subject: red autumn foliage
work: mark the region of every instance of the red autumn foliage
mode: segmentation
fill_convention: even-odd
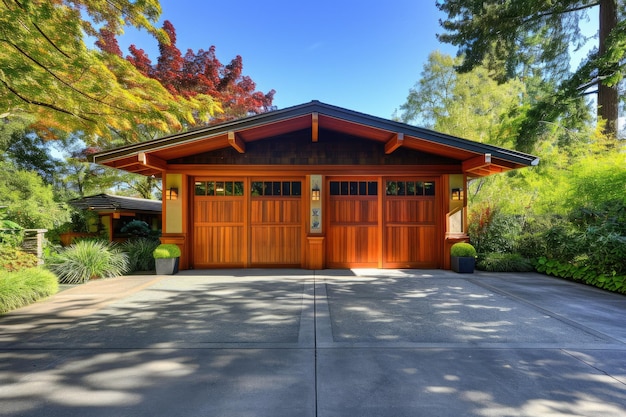
[[[116,38],[114,33],[106,27],[100,30],[100,37],[95,43],[102,51],[122,57],[123,55]]]
[[[125,58],[143,74],[157,80],[173,95],[189,98],[199,94],[209,95],[222,104],[224,112],[213,119],[210,123],[215,123],[270,111],[273,107],[274,90],[264,93],[256,90],[256,83],[248,76],[243,75],[243,58],[238,55],[226,65],[222,64],[215,55],[215,46],[211,46],[208,50],[201,49],[196,52],[189,48],[183,55],[176,45],[176,32],[172,22],[164,21],[163,28],[170,41],[169,45],[159,41],[159,55],[156,65],[153,65],[147,54],[133,44],[129,48],[130,54]],[[101,31],[102,39],[96,43],[99,48],[107,52],[122,55],[112,33]]]
[[[153,74],[154,72],[151,61],[146,54],[143,49],[139,49],[134,46],[136,45],[130,45],[129,50],[131,54],[125,58],[134,66],[144,75],[153,78]]]

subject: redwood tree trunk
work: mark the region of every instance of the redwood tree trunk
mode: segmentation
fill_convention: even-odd
[[[619,100],[618,97],[617,86],[609,87],[600,82],[598,92],[598,116],[605,120],[607,124],[604,131],[607,135],[617,136],[618,104]],[[617,0],[600,0],[599,15],[599,53],[603,55],[606,51],[606,40],[611,31],[617,26]]]

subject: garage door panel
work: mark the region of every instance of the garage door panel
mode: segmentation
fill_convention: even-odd
[[[436,230],[434,226],[402,225],[386,227],[384,251],[385,263],[385,267],[436,267]]]
[[[245,205],[242,197],[235,200],[218,199],[214,198],[196,198],[194,209],[194,222],[197,224],[207,223],[211,224],[218,223],[243,223],[245,214]]]
[[[251,255],[251,264],[271,264],[294,265],[300,264],[301,254],[301,229],[300,225],[283,226],[278,227],[274,225],[262,226],[256,226],[251,227],[251,240],[252,244]]]
[[[250,240],[251,244],[250,257],[251,266],[272,265],[292,265],[296,266],[301,264],[302,224],[301,225],[302,212],[301,197],[277,197],[273,198],[265,197],[251,199],[251,217]]]
[[[379,239],[376,227],[366,226],[335,226],[330,229],[328,239],[329,244],[328,259],[328,265],[331,267],[375,267],[378,265],[379,249]]]
[[[327,242],[327,266],[332,267],[378,267],[380,251],[380,244],[378,232],[378,217],[379,209],[377,195],[331,195],[329,207],[329,226]]]
[[[402,178],[385,178],[385,187],[383,222],[383,267],[438,267],[440,248],[442,244],[441,237],[438,232],[439,228],[437,211],[441,200],[436,197],[439,192],[439,184],[436,178],[426,178],[406,177]]]
[[[378,200],[370,198],[361,200],[349,199],[346,197],[334,197],[331,204],[330,219],[331,223],[335,224],[340,223],[356,223],[361,224],[365,223],[374,224],[378,222]]]
[[[397,198],[393,199],[387,199],[385,203],[385,222],[390,223],[427,223],[434,224],[435,220],[435,200],[431,198],[427,199],[406,199]]]
[[[245,205],[243,197],[196,196],[194,203],[193,261],[195,268],[221,266],[243,266],[245,258],[244,245],[244,233]]]
[[[300,199],[284,199],[276,200],[272,199],[253,199],[251,204],[251,222],[253,225],[258,224],[266,224],[270,223],[281,224],[301,224],[301,203]]]
[[[243,236],[244,230],[243,226],[196,226],[196,230],[194,234],[194,264],[199,267],[204,266],[223,265],[227,266],[232,265],[243,265],[244,261],[244,248]]]

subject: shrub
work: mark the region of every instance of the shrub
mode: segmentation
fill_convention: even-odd
[[[23,237],[23,228],[15,222],[8,220],[4,219],[0,219],[0,244],[17,247],[21,245]]]
[[[477,269],[492,272],[529,272],[535,270],[530,260],[525,258],[518,254],[487,253],[479,255],[477,263]]]
[[[4,270],[10,272],[18,271],[24,269],[33,268],[37,266],[38,260],[36,256],[25,252],[15,247],[3,244],[0,244],[0,270]]]
[[[544,257],[538,259],[535,266],[536,270],[545,274],[581,282],[611,291],[626,294],[626,275],[608,274],[600,273],[589,266],[582,266],[575,263],[563,262],[553,259],[548,259]]]
[[[58,282],[56,276],[51,272],[41,268],[30,268],[11,273],[0,270],[0,313],[5,313],[11,310],[27,305],[40,299],[55,294],[58,290]]]
[[[626,275],[626,204],[620,201],[610,201],[596,207],[579,207],[572,210],[568,217],[558,219],[542,235],[545,241],[546,250],[543,256],[549,260],[556,260],[564,264],[570,264],[582,267],[588,267],[598,274],[615,275]]]
[[[141,237],[147,237],[151,235],[151,229],[149,225],[145,221],[137,220],[132,220],[121,228],[120,232],[129,234],[134,236]]]
[[[452,245],[451,250],[451,256],[456,257],[476,257],[477,253],[475,248],[469,243],[459,242]]]
[[[541,233],[524,233],[515,240],[514,252],[520,255],[521,257],[529,259],[536,259],[546,254],[547,250],[547,246]]]
[[[160,244],[153,252],[153,256],[155,259],[176,258],[181,256],[181,252],[179,247],[174,244]]]
[[[521,216],[505,214],[500,209],[483,204],[470,213],[468,232],[471,242],[479,253],[508,253],[513,251],[515,239],[521,233],[523,220]]]
[[[97,227],[99,233],[105,233],[100,222],[99,216],[96,211],[86,210],[81,210],[73,209],[71,216],[71,221],[60,224],[60,225],[50,229],[46,233],[46,238],[51,242],[58,245],[61,241],[60,236],[65,233],[70,232],[87,233],[92,232],[92,227]]]
[[[122,244],[122,250],[128,255],[129,263],[129,272],[140,271],[149,271],[155,269],[155,263],[153,255],[154,250],[159,246],[159,242],[151,239],[143,238],[138,238],[129,240]]]
[[[73,284],[84,283],[90,279],[99,278],[108,278],[122,275],[128,271],[128,256],[113,244],[97,240],[81,240],[64,249],[52,259],[49,268],[58,276],[61,283]]]

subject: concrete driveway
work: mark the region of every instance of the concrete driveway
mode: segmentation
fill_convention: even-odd
[[[290,270],[225,270],[217,271],[186,271],[175,276],[133,276],[92,282],[57,294],[50,299],[0,317],[0,416],[151,416],[245,417],[418,416],[581,416],[624,417],[626,406],[626,297],[536,274],[457,274],[446,271],[396,270],[314,271]]]

